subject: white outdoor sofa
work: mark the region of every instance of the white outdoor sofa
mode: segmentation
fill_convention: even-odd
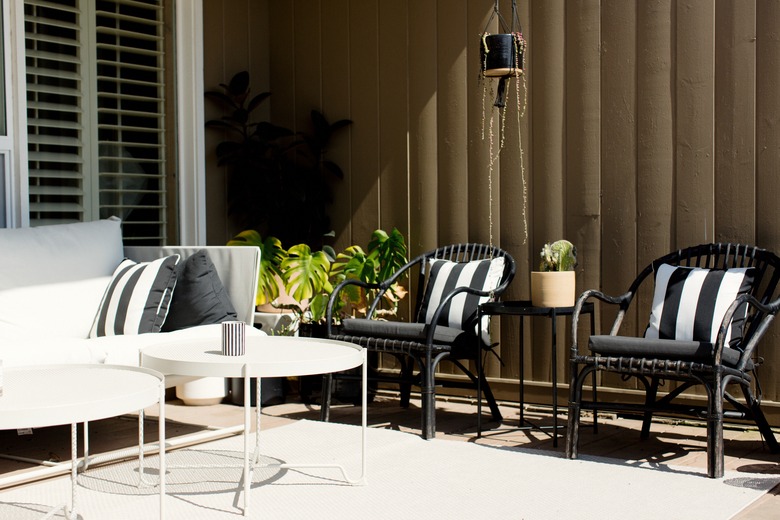
[[[247,323],[247,334],[263,334],[253,327],[260,250],[256,247],[198,246],[123,247],[120,222],[117,218],[91,222],[0,230],[0,360],[4,367],[56,363],[96,363],[138,365],[140,350],[167,340],[212,337],[219,346],[220,324],[201,324],[167,332],[127,333],[94,337],[93,325],[115,270],[125,257],[142,263],[178,253],[182,262],[204,249],[235,309],[235,318]],[[225,396],[225,383],[220,379],[209,378],[193,381],[170,375],[166,380],[166,387],[177,386],[177,395],[189,404],[211,404]],[[178,315],[189,319],[188,303],[174,299],[185,294],[184,276],[180,276],[172,292]]]

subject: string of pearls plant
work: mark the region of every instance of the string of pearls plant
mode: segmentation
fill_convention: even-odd
[[[527,87],[525,74],[520,61],[527,49],[527,43],[521,32],[512,32],[512,39],[514,50],[514,67],[506,79],[509,89],[514,82],[515,97],[517,109],[516,118],[520,169],[522,188],[522,209],[524,240],[523,244],[527,243],[528,237],[527,208],[527,184],[524,163],[524,154],[520,129],[520,120],[524,116],[527,105]],[[491,246],[493,242],[493,218],[492,214],[493,200],[493,170],[505,145],[506,133],[506,105],[497,109],[499,119],[498,130],[498,146],[496,150],[494,129],[496,121],[496,111],[491,110],[489,120],[487,124],[487,137],[489,145],[489,178],[488,182],[490,211],[489,216],[489,232]],[[494,94],[493,83],[483,82],[482,101],[481,137],[484,142],[486,135],[486,104],[488,89],[492,98]],[[487,56],[490,51],[486,41],[487,33],[483,33],[481,38],[483,49],[482,78],[484,81]],[[521,98],[520,85],[522,85],[522,100]],[[513,77],[518,81],[512,82]]]

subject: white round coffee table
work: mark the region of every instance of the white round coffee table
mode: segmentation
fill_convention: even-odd
[[[362,366],[362,463],[361,476],[352,480],[341,465],[289,464],[270,465],[283,469],[297,467],[327,467],[339,469],[346,480],[351,483],[365,483],[365,454],[367,391],[367,369],[365,349],[352,343],[332,340],[286,336],[252,336],[246,338],[246,354],[241,356],[227,356],[222,354],[219,341],[209,340],[190,340],[161,344],[148,347],[141,352],[141,365],[169,375],[200,377],[214,376],[244,378],[244,472],[244,516],[248,514],[251,471],[259,459],[260,405],[262,400],[260,394],[261,378],[324,374],[346,370]],[[249,460],[249,443],[251,402],[250,378],[257,378],[255,450],[251,469]]]
[[[165,474],[165,417],[164,413],[165,391],[163,375],[151,369],[126,366],[74,364],[6,368],[3,373],[4,378],[2,395],[0,399],[0,429],[17,429],[43,427],[71,424],[71,504],[57,507],[54,511],[63,509],[67,518],[75,518],[77,479],[77,424],[103,419],[133,412],[142,412],[144,408],[155,404],[159,405],[160,506],[160,519],[164,518]],[[139,438],[139,461],[143,465],[143,443]],[[85,466],[88,455],[85,445]],[[139,475],[143,475],[142,466]]]

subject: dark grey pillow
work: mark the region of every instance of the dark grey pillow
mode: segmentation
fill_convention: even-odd
[[[214,324],[237,319],[237,313],[206,250],[199,250],[177,266],[177,280],[168,314],[161,330],[165,332],[183,329],[199,325]]]

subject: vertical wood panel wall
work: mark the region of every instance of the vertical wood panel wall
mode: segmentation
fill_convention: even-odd
[[[569,237],[579,249],[578,290],[595,286],[614,294],[622,292],[644,264],[672,249],[707,241],[746,242],[780,252],[780,68],[780,3],[775,0],[518,0],[520,20],[528,42],[526,89],[509,91],[504,148],[490,175],[490,144],[482,135],[497,134],[501,126],[490,106],[496,85],[479,81],[479,35],[489,21],[495,0],[206,0],[206,89],[211,89],[242,68],[252,68],[255,88],[272,90],[270,117],[279,124],[303,125],[311,108],[322,109],[329,119],[350,118],[355,122],[328,152],[346,171],[331,212],[338,247],[366,243],[372,229],[397,227],[406,234],[412,256],[443,243],[492,240],[514,254],[519,271],[507,298],[529,298],[529,274],[545,241]],[[512,399],[518,374],[517,322],[494,323],[504,364],[491,360],[488,367],[502,397]],[[526,379],[540,383],[534,398],[549,402],[549,323],[533,323],[525,339],[535,345],[525,353]],[[232,233],[221,196],[220,173],[209,165],[209,241],[221,243]],[[780,335],[775,325],[761,349],[767,363],[763,388],[765,402],[780,400]],[[649,295],[644,296],[637,312],[626,319],[634,331],[644,328],[649,310]],[[523,170],[528,198],[528,240],[523,226]],[[527,111],[517,125],[515,99],[527,96]],[[559,374],[566,369],[567,345],[559,340]],[[503,17],[511,21],[510,0],[500,0]],[[623,389],[626,383],[606,379],[606,384]],[[487,30],[496,32],[495,19]]]

